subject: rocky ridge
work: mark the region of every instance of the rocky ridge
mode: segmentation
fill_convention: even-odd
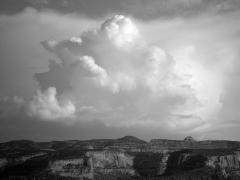
[[[196,141],[192,138],[188,137],[183,140],[177,140],[155,139],[148,142],[132,136],[127,136],[117,139],[104,139],[80,141],[81,140],[41,142],[25,141],[12,141],[0,144],[0,177],[8,177],[14,175],[22,175],[26,176],[33,175],[40,172],[43,174],[49,174],[60,177],[84,179],[95,179],[100,176],[100,177],[111,174],[115,177],[125,175],[129,177],[143,177],[154,176],[168,177],[183,173],[188,173],[205,168],[220,172],[223,177],[227,177],[233,172],[240,172],[240,143],[235,141]],[[30,170],[33,173],[29,174]]]

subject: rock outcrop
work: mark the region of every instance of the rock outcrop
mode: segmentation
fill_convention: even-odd
[[[86,178],[93,179],[93,170],[88,162],[86,162],[87,160],[83,158],[78,158],[74,159],[70,159],[60,160],[51,161],[49,164],[49,168],[51,172],[51,173],[56,174],[60,176],[77,178],[81,178],[85,177]]]
[[[184,138],[184,141],[191,142],[195,142],[194,138],[190,136],[188,136]]]
[[[72,159],[64,159],[51,161],[49,164],[49,167],[52,173],[62,176],[69,177],[86,177],[92,179],[93,179],[94,175],[100,173],[102,174],[117,173],[132,175],[135,175],[135,171],[133,167],[134,160],[134,156],[132,156],[124,152],[118,151],[112,151],[104,150],[102,151],[89,151],[85,153],[83,157]]]
[[[239,169],[240,167],[240,152],[237,151],[232,154],[217,156],[212,156],[208,157],[208,160],[206,164],[209,166],[213,167],[214,168],[218,168],[216,167],[223,169],[227,168],[234,169]]]

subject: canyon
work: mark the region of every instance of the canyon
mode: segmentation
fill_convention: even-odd
[[[240,179],[240,142],[220,140],[218,141],[196,141],[191,137],[187,137],[183,140],[152,139],[148,142],[132,136],[127,136],[117,139],[74,140],[63,141],[41,142],[35,142],[27,140],[11,141],[0,144],[0,179],[7,179],[14,177],[37,177],[40,179],[57,179],[55,178],[66,179],[133,179],[150,178],[162,180],[167,179],[201,179],[201,180],[208,179]]]

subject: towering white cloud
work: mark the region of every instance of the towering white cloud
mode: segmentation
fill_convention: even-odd
[[[205,124],[221,106],[219,101],[221,88],[216,80],[215,75],[210,71],[203,68],[201,64],[194,60],[194,47],[188,47],[177,52],[172,56],[163,49],[157,46],[149,45],[141,34],[137,26],[130,18],[121,15],[117,15],[108,19],[97,29],[83,33],[80,37],[74,37],[60,42],[53,40],[43,42],[43,46],[49,51],[57,56],[62,61],[46,73],[38,74],[37,78],[40,84],[46,86],[45,82],[41,79],[42,76],[55,77],[64,77],[69,83],[71,87],[67,90],[75,97],[77,103],[76,108],[77,114],[76,119],[80,119],[98,120],[109,126],[133,126],[137,125],[152,126],[163,126],[173,129],[177,129],[188,130]],[[80,112],[81,107],[92,107],[93,111],[87,111],[84,115]],[[67,112],[61,115],[71,114],[75,110],[71,105]],[[55,102],[56,109],[60,109],[68,106],[60,106]],[[219,88],[220,91],[210,90],[215,87]],[[50,85],[55,85],[53,81]]]
[[[48,120],[52,120],[64,118],[70,118],[74,117],[74,114],[76,110],[74,104],[69,100],[65,100],[59,101],[56,96],[57,96],[57,92],[55,88],[54,87],[50,87],[44,92],[38,91],[36,96],[33,97],[32,101],[29,102],[29,109],[28,113],[33,116],[37,116],[43,119]]]

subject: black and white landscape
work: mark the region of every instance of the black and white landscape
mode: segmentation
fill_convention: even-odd
[[[161,180],[227,180],[231,179],[236,180],[240,178],[240,142],[234,141],[196,141],[189,136],[182,140],[153,139],[148,142],[132,136],[127,136],[117,139],[72,140],[64,141],[39,142],[35,142],[27,140],[11,141],[0,144],[0,169],[1,173],[0,178],[5,180],[12,179],[78,179],[117,180],[138,179]]]
[[[134,179],[174,179],[178,180],[239,179],[240,105],[240,0],[0,0],[0,144],[0,179]]]

